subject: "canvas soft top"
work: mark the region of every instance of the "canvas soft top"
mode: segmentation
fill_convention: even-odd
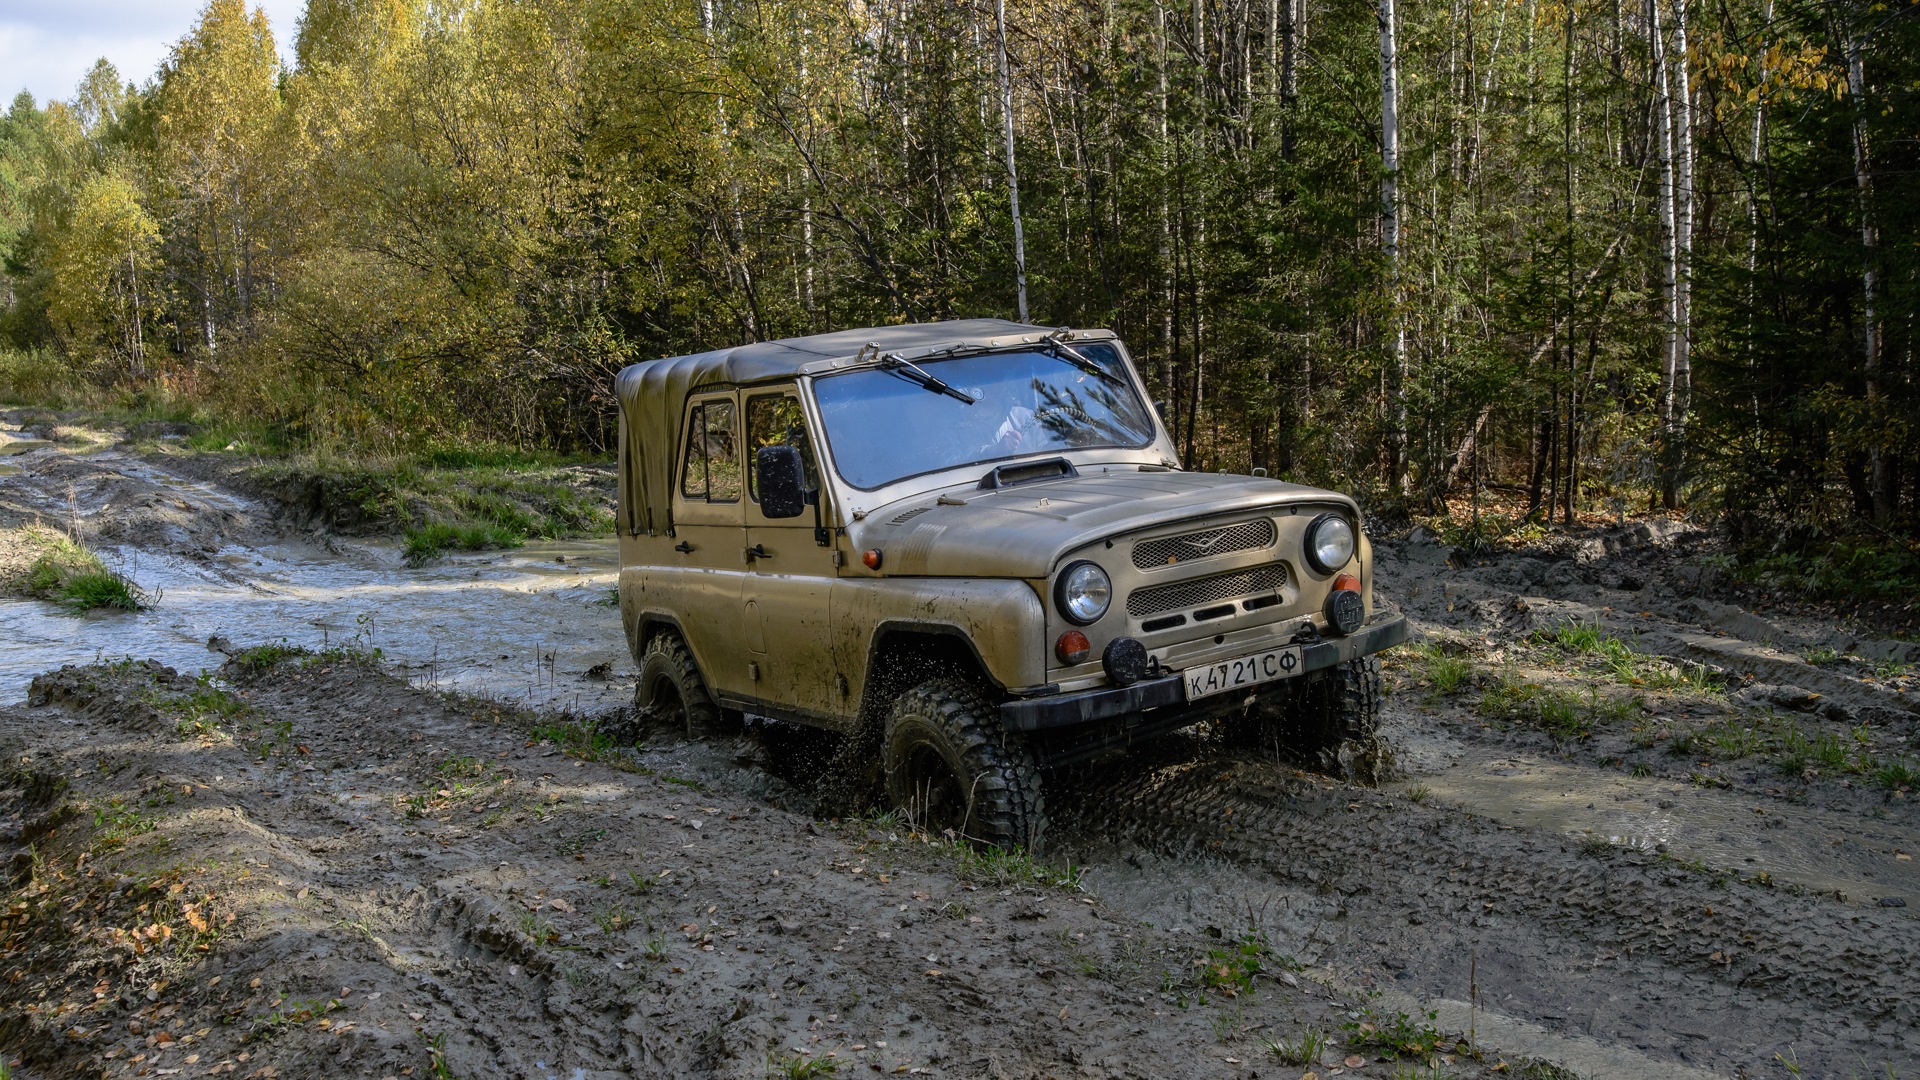
[[[623,445],[627,454],[627,472],[622,478],[622,529],[645,534],[670,531],[670,486],[683,404],[691,390],[708,385],[744,385],[824,372],[850,362],[871,344],[883,353],[913,354],[948,347],[1014,346],[1039,341],[1052,329],[999,319],[972,319],[854,329],[754,343],[702,353],[641,362],[622,369],[616,381]]]

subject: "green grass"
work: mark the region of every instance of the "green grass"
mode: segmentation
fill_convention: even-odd
[[[1421,677],[1436,695],[1447,696],[1459,693],[1470,686],[1474,670],[1472,663],[1464,658],[1450,654],[1442,647],[1429,641],[1408,646],[1413,655],[1418,658]]]
[[[1582,703],[1578,696],[1565,689],[1529,682],[1510,673],[1504,673],[1496,684],[1485,692],[1479,704],[1480,714],[1494,720],[1539,728],[1561,740],[1584,740],[1593,734],[1594,711]]]
[[[1317,1029],[1308,1029],[1295,1038],[1265,1040],[1262,1044],[1266,1051],[1286,1066],[1303,1066],[1316,1065],[1329,1046],[1330,1040],[1326,1033]]]
[[[149,607],[155,599],[126,577],[107,568],[97,555],[66,535],[46,528],[30,528],[27,533],[30,542],[42,548],[18,586],[28,595],[56,603],[75,611],[98,609],[138,611]]]
[[[977,848],[965,842],[952,842],[959,854],[956,870],[962,879],[970,882],[1004,888],[1016,885],[1036,885],[1077,892],[1081,887],[1080,868],[1071,862],[1056,865],[1040,861],[1022,849]]]
[[[526,538],[522,532],[493,523],[458,524],[433,523],[405,530],[404,553],[409,566],[421,566],[449,551],[469,551],[510,549],[523,546]]]
[[[777,1058],[770,1056],[767,1065],[768,1076],[788,1080],[813,1080],[817,1078],[837,1075],[840,1063],[830,1058],[814,1058],[796,1051]]]
[[[1569,622],[1553,628],[1536,631],[1529,639],[1536,645],[1552,648],[1569,657],[1585,660],[1620,683],[1657,690],[1717,694],[1724,690],[1719,680],[1703,665],[1641,653],[1632,643],[1611,634],[1596,624]]]

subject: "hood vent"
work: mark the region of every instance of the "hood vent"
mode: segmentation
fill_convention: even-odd
[[[1136,569],[1145,570],[1271,546],[1275,540],[1275,527],[1270,519],[1262,518],[1185,534],[1148,539],[1140,542],[1133,549],[1132,559]]]
[[[914,518],[931,510],[932,506],[924,506],[910,509],[890,519],[889,524],[897,526],[904,524]]]

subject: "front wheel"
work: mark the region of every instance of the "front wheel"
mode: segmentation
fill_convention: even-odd
[[[1003,730],[996,706],[974,685],[956,678],[937,678],[921,683],[898,698],[886,723],[883,758],[888,799],[921,828],[1003,848],[1021,847],[1037,852],[1046,824],[1039,775],[1026,744]]]
[[[636,687],[634,713],[642,734],[663,729],[691,739],[713,733],[720,725],[722,713],[706,689],[693,656],[683,640],[673,632],[660,632],[649,640],[642,657],[640,674]]]
[[[1382,686],[1378,656],[1365,656],[1295,679],[1283,693],[1258,701],[1246,714],[1232,718],[1225,728],[1230,741],[1269,750],[1323,772],[1369,786],[1377,785],[1391,770],[1390,754],[1377,732]]]

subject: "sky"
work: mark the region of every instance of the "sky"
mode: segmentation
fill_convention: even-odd
[[[102,55],[115,65],[123,80],[145,85],[175,43],[191,29],[206,0],[0,0],[0,109],[24,88],[42,105],[49,99],[69,99],[86,70]],[[294,29],[304,5],[303,0],[249,0],[249,8],[265,8],[283,62],[291,60]]]

